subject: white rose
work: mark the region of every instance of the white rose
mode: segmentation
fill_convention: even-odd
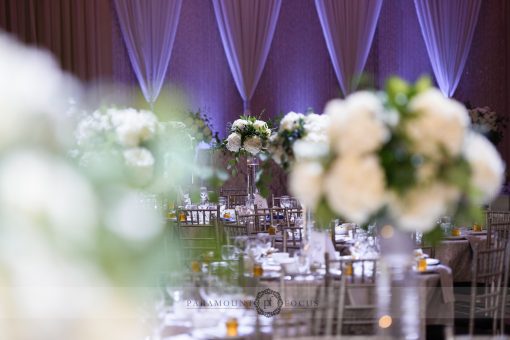
[[[259,130],[265,131],[269,128],[267,128],[267,123],[263,121],[259,120],[256,120],[253,124],[253,126],[257,129],[261,129]]]
[[[243,119],[236,119],[232,125],[233,130],[234,129],[238,129],[242,131],[246,126],[249,122],[247,120]]]
[[[292,111],[288,113],[281,119],[279,129],[279,131],[290,131],[294,130],[297,126],[299,119],[303,119],[304,115],[300,113],[297,113]]]
[[[471,181],[473,186],[479,191],[481,195],[479,203],[489,203],[500,192],[504,177],[505,166],[495,147],[483,136],[472,131],[466,138],[466,142],[463,148],[463,154],[466,160],[468,161],[472,171]]]
[[[324,112],[330,116],[330,123],[328,131],[328,136],[331,142],[332,147],[341,155],[348,155],[357,156],[377,150],[389,137],[389,131],[383,122],[380,118],[384,109],[380,101],[377,96],[369,92],[360,91],[351,95],[344,101],[338,100],[334,100],[328,103]]]
[[[385,201],[385,175],[375,156],[370,155],[362,157],[346,157],[338,158],[332,165],[325,177],[324,184],[324,189],[327,200],[331,209],[350,221],[361,224],[367,221],[369,217],[384,205]]]
[[[460,153],[464,140],[466,129],[469,124],[469,116],[467,111],[464,106],[454,100],[447,98],[437,89],[430,89],[412,99],[409,105],[409,110],[419,115],[415,118],[410,120],[406,126],[406,132],[409,137],[414,143],[415,150],[430,157],[437,157],[443,148],[452,156],[456,156]]]
[[[241,146],[241,136],[237,133],[233,132],[235,133],[231,133],[227,138],[227,142],[226,146],[229,151],[234,152],[238,152]]]
[[[243,145],[243,148],[250,153],[250,154],[255,155],[259,153],[262,147],[262,142],[259,136],[253,136],[246,139]]]
[[[323,177],[324,170],[321,164],[317,162],[300,162],[295,164],[291,172],[289,179],[289,190],[298,200],[308,208],[313,209],[317,206],[322,195]]]
[[[417,232],[426,232],[431,230],[435,227],[437,219],[447,213],[448,207],[458,199],[460,194],[458,190],[454,187],[437,183],[424,187],[418,187],[413,189],[406,193],[403,197],[399,197],[395,194],[389,195],[390,201],[389,207],[390,213],[397,222],[400,229],[407,231]]]

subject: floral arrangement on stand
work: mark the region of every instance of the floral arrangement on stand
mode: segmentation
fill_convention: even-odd
[[[429,78],[423,78],[411,85],[398,78],[391,78],[387,84],[386,91],[375,93],[364,91],[351,94],[344,100],[333,100],[326,105],[325,114],[329,116],[330,121],[327,133],[329,148],[294,148],[298,160],[292,170],[290,178],[290,191],[303,203],[315,211],[317,219],[325,226],[335,216],[360,224],[387,219],[393,220],[401,230],[413,232],[434,232],[437,218],[447,214],[454,215],[458,223],[470,222],[479,217],[480,206],[490,201],[500,190],[505,168],[500,156],[492,144],[482,135],[471,129],[467,110],[462,104],[443,96],[439,90],[431,88]]]
[[[310,143],[314,143],[327,144],[327,136],[326,132],[329,121],[329,116],[325,115],[319,115],[312,113],[305,115],[301,113],[289,112],[281,120],[277,132],[273,133],[270,138],[270,144],[269,151],[274,161],[287,171],[290,169],[295,159],[293,148],[296,142],[300,141]]]
[[[474,129],[487,137],[494,145],[498,145],[504,137],[504,132],[506,129],[508,122],[508,118],[499,116],[496,112],[492,111],[490,107],[480,107],[472,108],[469,103],[465,105],[468,107],[468,112]]]
[[[242,116],[233,122],[229,129],[230,135],[222,142],[221,147],[232,153],[234,157],[230,159],[227,166],[227,170],[231,171],[232,175],[236,176],[238,172],[237,166],[241,157],[246,157],[248,163],[253,163],[254,167],[249,166],[255,173],[248,176],[248,182],[257,186],[263,196],[267,196],[268,192],[267,185],[267,176],[263,176],[265,170],[268,166],[265,161],[269,158],[267,154],[267,150],[269,145],[269,139],[271,135],[271,130],[267,123],[252,116]],[[262,170],[258,170],[259,161],[263,162]],[[250,184],[248,190],[254,191],[254,188],[250,189]]]
[[[269,138],[271,134],[271,130],[266,122],[251,116],[242,116],[242,117],[234,121],[230,128],[230,134],[224,142],[225,148],[237,156],[242,155],[249,155],[256,156],[267,149]]]

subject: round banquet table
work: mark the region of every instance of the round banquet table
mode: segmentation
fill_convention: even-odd
[[[479,246],[483,246],[486,241],[486,235],[464,235],[464,239],[452,240],[443,240],[435,250],[435,258],[439,259],[441,263],[451,268],[453,275],[453,281],[457,283],[464,283],[471,282],[472,278],[472,271],[474,249]]]

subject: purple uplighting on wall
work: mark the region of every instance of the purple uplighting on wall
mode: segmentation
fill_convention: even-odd
[[[320,113],[328,99],[342,95],[330,60],[313,0],[283,0],[273,40],[262,75],[251,102],[251,112],[256,113],[265,110],[264,118],[293,110],[305,112],[310,106]],[[215,128],[224,136],[226,124],[242,114],[243,104],[230,71],[217,27],[212,2],[200,0],[185,0],[182,6],[181,15],[166,81],[178,85],[188,96],[190,110],[201,109],[213,118]],[[505,19],[510,13],[510,5],[504,0],[483,1],[470,52],[455,97],[462,101],[469,101],[476,106],[489,106],[499,113],[505,114],[510,111],[509,81],[510,77],[510,42],[502,42],[500,33],[505,30],[510,33],[510,23]],[[398,75],[410,81],[414,81],[423,74],[434,75],[421,32],[413,0],[392,0],[383,2],[373,42],[364,71],[373,78],[375,87],[382,87],[389,76]],[[122,39],[118,30],[114,34],[115,78],[129,84],[136,85],[124,46],[117,41]],[[510,159],[509,134],[500,147],[506,159]]]

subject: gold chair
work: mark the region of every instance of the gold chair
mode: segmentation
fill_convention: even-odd
[[[177,216],[177,236],[181,249],[181,258],[185,261],[196,259],[205,254],[213,253],[216,258],[219,254],[220,237],[219,212],[219,205],[214,209],[179,209]]]

